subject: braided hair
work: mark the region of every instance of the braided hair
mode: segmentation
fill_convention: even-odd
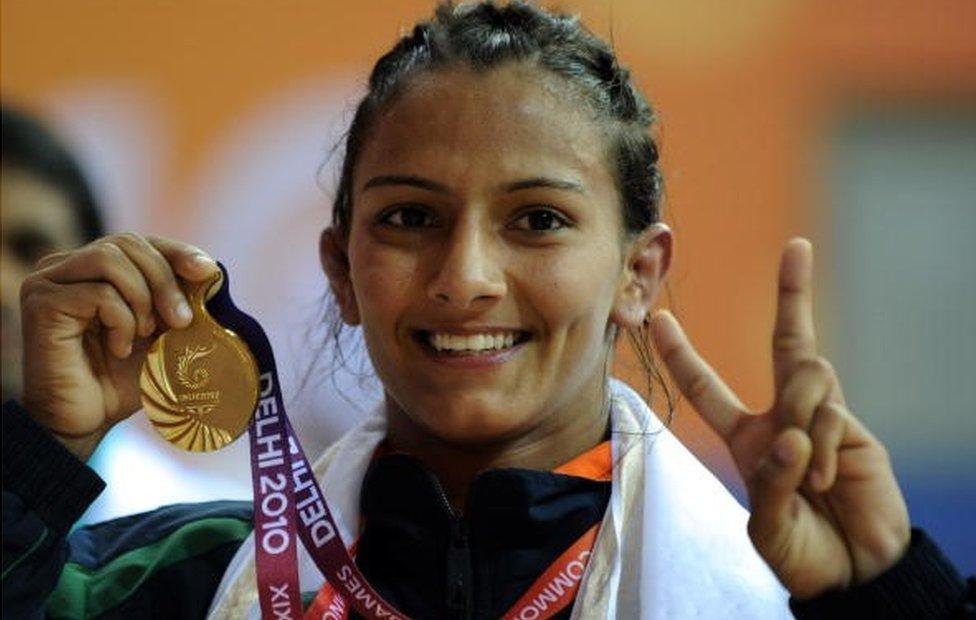
[[[501,6],[489,1],[465,5],[441,4],[432,20],[419,23],[376,63],[370,76],[367,93],[356,109],[345,143],[345,153],[333,206],[333,225],[341,232],[348,233],[352,214],[353,174],[365,137],[378,115],[390,105],[416,75],[454,66],[463,66],[481,73],[512,62],[533,65],[565,80],[591,108],[596,118],[607,123],[611,140],[610,148],[612,168],[621,198],[624,228],[628,233],[637,234],[660,219],[662,177],[659,169],[657,144],[649,132],[656,119],[652,108],[632,82],[628,70],[619,64],[611,48],[582,25],[577,17],[547,12],[521,1]]]

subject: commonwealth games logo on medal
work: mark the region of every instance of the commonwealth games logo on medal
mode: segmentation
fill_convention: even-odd
[[[183,351],[176,359],[176,377],[179,384],[193,391],[177,395],[178,401],[188,413],[199,416],[205,415],[212,412],[219,403],[221,390],[200,391],[210,383],[210,371],[201,363],[194,364],[212,353],[217,349],[217,344],[186,346]]]

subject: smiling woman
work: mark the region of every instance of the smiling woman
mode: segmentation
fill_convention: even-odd
[[[463,66],[416,79],[372,125],[352,176],[352,210],[347,230],[329,229],[323,255],[346,321],[361,325],[371,359],[386,390],[391,446],[413,453],[422,437],[437,437],[449,449],[432,466],[458,507],[462,505],[468,478],[487,467],[532,465],[549,470],[600,442],[607,425],[606,371],[615,328],[609,314],[638,313],[622,295],[628,287],[642,287],[648,301],[655,295],[667,263],[670,234],[662,224],[632,249],[624,247],[619,193],[601,124],[590,121],[587,105],[565,106],[570,87],[531,68],[512,63],[481,75]],[[435,338],[465,337],[465,347],[494,334],[509,335],[513,345],[487,353],[470,349],[438,351]],[[494,445],[495,458],[467,446],[478,443]],[[638,274],[632,267],[634,251],[646,253]]]
[[[378,61],[350,129],[331,225],[321,235],[320,254],[342,321],[360,329],[385,395],[377,414],[332,447],[310,468],[301,460],[291,470],[296,493],[314,487],[307,477],[313,472],[325,491],[297,503],[308,527],[329,509],[336,519],[306,538],[310,550],[298,556],[302,588],[313,600],[305,618],[369,617],[499,618],[830,617],[865,610],[885,616],[937,616],[965,606],[964,583],[921,532],[914,533],[883,446],[850,414],[833,367],[817,353],[811,310],[812,247],[802,238],[786,243],[778,277],[779,297],[773,335],[774,406],[750,412],[696,352],[673,316],[654,308],[671,262],[672,233],[660,218],[661,183],[650,108],[608,46],[571,18],[521,4],[443,5]],[[240,541],[220,519],[227,506],[191,507],[103,526],[98,532],[155,525],[153,539],[180,556],[146,563],[137,588],[99,588],[112,572],[88,582],[63,571],[64,532],[95,482],[72,455],[85,458],[112,425],[133,413],[138,403],[135,376],[157,324],[180,328],[190,322],[176,280],[205,281],[217,268],[200,249],[163,238],[116,235],[42,263],[26,284],[28,358],[24,406],[41,427],[12,405],[4,429],[35,449],[4,456],[5,472],[19,466],[43,486],[59,476],[78,481],[74,501],[31,502],[21,480],[4,489],[5,575],[14,574],[19,586],[3,599],[35,612],[55,584],[28,583],[28,570],[61,575],[52,602],[95,598],[97,613],[149,615],[160,607],[218,618],[299,616],[297,593],[266,577],[288,572],[268,559],[269,521],[260,521],[260,537]],[[645,346],[647,334],[695,410],[723,437],[748,487],[751,515],[678,443],[635,392],[609,375],[615,342],[623,330]],[[317,548],[337,539],[354,553],[356,566],[318,561]],[[16,526],[36,534],[8,566],[8,533]],[[207,514],[216,544],[186,542]],[[175,573],[194,584],[175,598],[166,585]],[[37,449],[58,455],[50,470],[37,471]],[[80,549],[91,550],[101,536],[82,529]],[[263,399],[259,416],[276,414]],[[283,505],[263,501],[262,514]]]

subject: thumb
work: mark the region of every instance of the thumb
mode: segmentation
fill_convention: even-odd
[[[749,523],[749,532],[753,542],[764,556],[777,549],[783,549],[785,538],[791,531],[798,512],[797,502],[804,501],[797,492],[803,481],[812,455],[812,443],[807,433],[795,426],[784,430],[777,436],[768,453],[747,483],[752,511]]]

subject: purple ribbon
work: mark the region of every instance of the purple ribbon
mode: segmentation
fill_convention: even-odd
[[[222,287],[206,306],[215,320],[244,339],[256,359],[260,378],[259,398],[249,430],[254,509],[254,530],[258,593],[263,619],[298,619],[303,617],[297,562],[297,542],[299,538],[324,577],[357,613],[369,620],[408,620],[372,589],[349,554],[309,463],[287,417],[272,349],[264,330],[256,320],[236,307],[230,296],[228,271],[220,264],[224,278]]]

